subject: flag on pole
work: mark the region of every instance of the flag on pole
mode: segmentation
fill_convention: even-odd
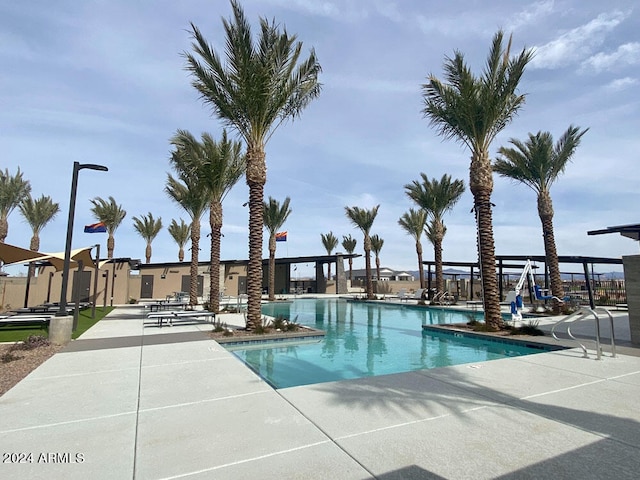
[[[85,225],[84,229],[84,233],[103,233],[107,232],[107,228],[103,222],[100,222],[92,224],[88,225]]]
[[[283,231],[285,232],[280,232],[276,233],[275,238],[276,242],[282,242],[287,241],[287,231]]]

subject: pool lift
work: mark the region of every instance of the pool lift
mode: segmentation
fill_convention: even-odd
[[[532,266],[530,260],[527,260],[522,273],[516,285],[514,290],[508,292],[506,299],[510,306],[510,310],[512,317],[512,321],[522,321],[523,300],[521,292],[528,277],[532,285],[535,285]]]
[[[533,273],[533,267],[530,260],[528,258],[520,278],[516,285],[515,289],[507,293],[506,301],[510,304],[510,309],[512,317],[512,321],[521,321],[522,319],[523,301],[521,293],[525,280],[529,279],[530,285],[532,285],[534,290],[536,300],[541,301],[552,300],[554,299],[563,304],[568,297],[564,299],[561,299],[553,295],[547,295],[543,294],[544,290],[535,283],[535,279]]]

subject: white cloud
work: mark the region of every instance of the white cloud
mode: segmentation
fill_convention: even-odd
[[[510,23],[508,23],[505,29],[508,31],[515,31],[522,27],[536,22],[540,18],[552,13],[554,9],[554,0],[543,0],[545,1],[536,2],[523,10],[514,16]]]
[[[569,30],[555,39],[541,46],[535,47],[535,55],[530,64],[530,68],[543,68],[550,69],[577,63],[590,56],[594,50],[604,42],[606,34],[614,30],[628,15],[620,11],[615,11],[610,13],[604,13],[584,25]]]
[[[611,91],[621,91],[638,84],[639,80],[635,78],[627,77],[616,79],[609,83],[605,88]]]
[[[621,45],[612,53],[605,53],[601,52],[594,55],[584,61],[582,67],[585,69],[589,68],[597,72],[623,66],[639,64],[640,62],[640,42],[632,42]]]

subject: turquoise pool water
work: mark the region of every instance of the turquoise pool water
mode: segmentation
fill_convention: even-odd
[[[283,315],[305,325],[324,330],[326,334],[323,340],[304,340],[296,342],[261,343],[250,345],[224,345],[275,388],[280,388],[426,369],[538,353],[544,350],[507,343],[501,343],[437,332],[422,332],[422,325],[431,325],[467,322],[470,316],[482,319],[481,314],[432,308],[387,305],[379,303],[349,302],[339,299],[307,299],[286,303],[265,305],[262,310],[264,314],[272,316]]]

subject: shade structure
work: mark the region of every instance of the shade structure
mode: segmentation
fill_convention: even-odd
[[[43,262],[47,261],[52,264],[57,271],[62,270],[64,265],[64,256],[65,252],[49,253],[44,253],[29,251],[25,251],[36,254],[35,256],[23,258],[12,262],[11,264],[18,264],[26,261],[33,262]],[[84,267],[88,267],[95,268],[94,260],[91,256],[91,250],[94,246],[71,250],[70,265],[75,268],[81,260]],[[8,266],[10,263],[6,262]]]
[[[4,243],[0,243],[0,260],[6,265],[28,261],[46,255],[46,254],[36,251],[34,251]]]

